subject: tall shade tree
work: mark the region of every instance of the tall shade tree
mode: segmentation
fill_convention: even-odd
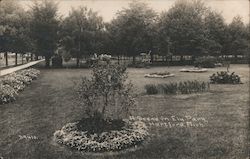
[[[160,17],[159,24],[159,37],[161,40],[161,46],[163,46],[159,49],[165,51],[167,47],[163,47],[169,45],[168,43],[171,43],[171,51],[176,55],[181,55],[181,60],[183,55],[190,55],[197,56],[205,54],[204,44],[206,39],[204,31],[204,25],[203,20],[207,9],[202,1],[196,0],[191,1],[185,0],[179,0],[175,2],[172,8],[170,8],[167,12],[163,12]]]
[[[4,0],[0,1],[0,52],[4,52],[6,66],[8,66],[8,52],[15,52],[17,48],[16,44],[21,40],[22,41],[23,41],[20,37],[21,32],[23,32],[19,30],[24,26],[19,24],[20,20],[24,12],[24,11],[19,5],[16,1],[10,0]]]
[[[58,39],[59,23],[59,17],[57,12],[58,10],[58,5],[54,2],[50,0],[45,0],[41,2],[35,1],[31,9],[32,18],[30,28],[31,26],[31,36],[35,43],[36,51],[36,56],[40,55],[45,57],[46,64],[46,68],[50,66],[50,60],[52,56],[57,48]]]
[[[77,68],[79,65],[79,60],[81,57],[96,53],[96,52],[100,52],[103,46],[102,39],[102,38],[104,34],[104,26],[103,22],[102,17],[98,16],[97,12],[91,11],[93,10],[86,8],[88,7],[80,7],[76,9],[72,9],[68,17],[66,17],[62,23],[60,35],[61,38],[60,43],[61,45],[71,56],[77,58],[76,62]]]
[[[247,39],[248,33],[246,27],[242,21],[241,17],[237,16],[236,17],[235,16],[230,24],[229,24],[228,28],[229,40],[229,44],[231,45],[228,45],[229,49],[228,48],[228,53],[237,57],[237,55],[242,55],[247,54],[248,49],[249,45],[249,41]]]
[[[16,22],[17,28],[18,26],[16,37],[14,43],[14,48],[13,46],[14,51],[16,54],[19,53],[23,55],[28,52],[30,53],[34,52],[34,45],[33,41],[30,36],[30,29],[31,15],[27,12],[22,11],[22,12],[19,13],[19,18]],[[17,63],[17,58],[16,60],[16,65]]]
[[[205,16],[204,22],[205,32],[205,37],[206,35],[205,42],[205,48],[209,55],[216,56],[222,55],[221,54],[222,50],[225,43],[226,38],[225,34],[226,30],[226,25],[224,20],[221,14],[215,11],[209,10]]]
[[[134,2],[130,3],[128,8],[125,8],[117,13],[117,18],[113,19],[110,25],[109,30],[115,34],[115,36],[113,37],[116,41],[116,47],[119,47],[120,52],[126,53],[126,55],[134,57],[133,58],[133,63],[135,63],[135,57],[141,53],[142,52],[151,50],[153,45],[152,38],[153,38],[151,33],[152,27],[156,19],[156,14],[152,9],[147,6],[147,4],[136,1],[132,1]]]

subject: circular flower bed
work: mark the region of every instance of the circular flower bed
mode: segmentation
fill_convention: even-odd
[[[138,121],[133,122],[131,121],[125,121],[124,120],[125,124],[122,129],[123,130],[115,130],[107,132],[103,132],[99,134],[96,133],[90,134],[86,131],[81,131],[77,129],[77,123],[79,122],[70,123],[66,124],[62,129],[55,132],[54,135],[55,139],[57,143],[63,144],[80,151],[95,152],[113,151],[117,151],[125,149],[139,144],[143,142],[148,135],[147,127],[146,126],[144,122]]]
[[[172,77],[175,75],[168,72],[154,72],[156,73],[145,74],[144,77],[153,78],[163,78]]]

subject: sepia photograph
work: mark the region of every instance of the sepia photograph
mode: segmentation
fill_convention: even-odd
[[[250,0],[0,0],[0,159],[250,159],[250,25]]]

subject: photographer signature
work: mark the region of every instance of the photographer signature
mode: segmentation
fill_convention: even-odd
[[[38,140],[38,137],[37,136],[29,135],[19,135],[19,140]],[[0,159],[1,159],[1,158],[0,157]]]

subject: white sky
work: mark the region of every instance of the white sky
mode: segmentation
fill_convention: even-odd
[[[67,16],[68,12],[70,11],[72,7],[76,8],[79,6],[88,6],[86,7],[91,8],[95,11],[98,11],[99,15],[101,15],[106,23],[107,22],[108,22],[114,18],[117,11],[122,9],[123,7],[127,7],[129,2],[131,2],[131,0],[56,0],[59,1],[59,13],[64,16]],[[221,12],[227,23],[231,22],[233,17],[237,15],[241,16],[244,23],[249,23],[249,17],[250,15],[249,10],[250,6],[249,4],[249,0],[206,0],[205,3],[213,9],[218,11]],[[168,10],[173,4],[174,4],[175,0],[143,0],[143,1],[148,3],[151,8],[160,13],[160,12]],[[30,4],[32,4],[32,0],[19,0],[22,5],[23,5],[25,9],[28,9]]]

